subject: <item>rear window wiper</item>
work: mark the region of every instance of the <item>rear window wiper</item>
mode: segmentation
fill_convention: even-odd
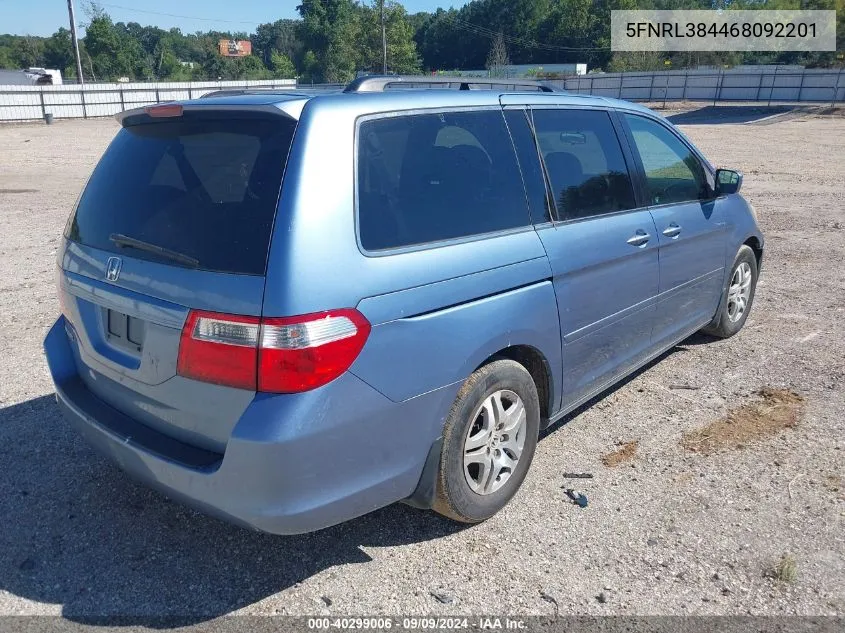
[[[128,247],[156,254],[163,258],[194,268],[199,266],[199,260],[184,254],[150,243],[118,233],[114,233],[109,236],[109,240],[119,247]]]

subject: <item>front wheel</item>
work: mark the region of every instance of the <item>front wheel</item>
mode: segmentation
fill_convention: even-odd
[[[506,505],[522,484],[534,455],[539,431],[540,409],[536,386],[529,372],[517,362],[505,359],[492,362],[480,368],[469,377],[460,391],[445,423],[434,510],[453,519],[468,523],[476,523],[487,519]]]
[[[719,311],[711,324],[704,329],[705,333],[723,338],[727,338],[737,333],[743,326],[749,315],[756,288],[758,273],[756,256],[750,246],[742,245],[738,252],[731,270],[729,280],[720,303]]]

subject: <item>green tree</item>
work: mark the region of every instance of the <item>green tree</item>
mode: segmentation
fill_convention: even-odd
[[[0,67],[14,69],[24,69],[28,67],[44,67],[44,51],[45,39],[40,37],[0,34]]]
[[[0,47],[0,68],[5,69],[11,69],[17,67],[13,60],[10,49],[6,47]]]
[[[44,41],[44,49],[43,60],[46,68],[57,69],[62,71],[63,76],[75,76],[76,72],[70,31],[62,27],[55,33]]]
[[[276,78],[291,79],[296,77],[296,70],[292,61],[287,55],[276,50],[271,51],[271,66],[273,74]]]
[[[354,77],[358,58],[355,46],[360,28],[358,6],[351,0],[304,0],[297,8],[303,19],[303,39],[307,48],[313,55],[316,61],[308,71],[311,77],[319,81],[334,82],[348,82]]]
[[[594,37],[604,35],[599,16],[595,12],[596,1],[592,0],[559,0],[553,4],[547,17],[541,24],[539,28],[540,41],[571,50],[556,50],[545,53],[556,62],[571,63],[589,63],[587,58],[591,56],[592,51],[584,50],[595,47]],[[609,23],[607,24],[607,34],[609,37]],[[546,61],[552,61],[547,56]]]
[[[268,79],[272,78],[272,74],[263,63],[259,57],[250,55],[245,57],[233,59],[233,66],[234,78],[239,79],[251,80]]]
[[[845,0],[472,0],[458,9],[440,9],[408,15],[399,1],[384,0],[388,70],[404,74],[421,70],[484,69],[499,33],[513,64],[541,64],[560,62],[585,62],[591,69],[618,70],[664,69],[667,60],[673,69],[706,65],[719,67],[747,63],[788,63],[818,67],[845,66]],[[113,22],[101,5],[81,3],[89,21],[86,37],[79,43],[84,73],[91,80],[112,80],[122,76],[140,79],[225,79],[299,75],[305,81],[349,81],[359,70],[382,72],[381,0],[326,0],[300,0],[300,20],[284,19],[258,26],[253,34],[212,31],[189,33],[131,22]],[[676,52],[665,54],[612,53],[610,49],[610,12],[615,9],[714,9],[837,9],[837,52]],[[48,38],[0,34],[0,67],[17,69],[35,66],[61,69],[66,77],[75,74],[69,31],[62,28]],[[219,55],[218,39],[251,39],[254,55],[248,58],[229,58]]]
[[[385,38],[387,45],[387,71],[399,74],[414,74],[420,71],[421,66],[414,39],[414,31],[403,6],[397,2],[381,0],[371,6],[363,6],[358,9],[360,13],[360,39],[357,48],[359,52],[358,69],[381,74],[383,67],[383,52],[381,14],[383,1]]]
[[[116,26],[107,14],[101,13],[92,19],[86,28],[86,34],[84,40],[86,49],[89,56],[93,74],[101,80],[113,80],[123,77],[148,79],[152,77],[152,70],[145,62],[145,57],[140,42],[125,33],[122,25]]]
[[[253,45],[253,54],[258,55],[267,66],[272,68],[272,57],[273,50],[287,57],[296,67],[300,67],[304,52],[304,47],[301,34],[302,24],[299,20],[282,19],[272,23],[258,25],[255,32],[250,38]]]
[[[22,39],[20,44],[21,48],[19,56],[22,67],[42,66],[44,61],[43,57],[44,49],[44,44],[42,38],[27,36]]]
[[[303,56],[302,69],[302,80],[309,82],[316,82],[320,80],[320,66],[315,53],[311,50],[307,50]]]

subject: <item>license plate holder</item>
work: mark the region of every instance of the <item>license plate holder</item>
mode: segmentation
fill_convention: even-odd
[[[105,316],[106,335],[107,339],[111,344],[129,351],[137,352],[141,352],[143,348],[145,329],[143,320],[128,315],[112,309],[107,309]]]

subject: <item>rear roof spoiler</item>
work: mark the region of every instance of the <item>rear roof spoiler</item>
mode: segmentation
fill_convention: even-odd
[[[296,121],[298,116],[280,106],[284,106],[284,101],[278,104],[258,104],[216,103],[206,104],[195,102],[171,102],[140,107],[116,113],[114,117],[123,127],[154,121],[167,120],[150,116],[149,109],[170,105],[180,105],[184,112],[214,112],[237,111],[261,112],[285,117]]]

